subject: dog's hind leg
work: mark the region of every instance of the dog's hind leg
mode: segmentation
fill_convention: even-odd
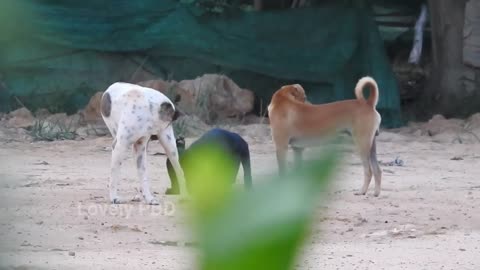
[[[154,205],[158,205],[159,203],[157,199],[152,195],[150,188],[150,183],[148,177],[146,165],[147,163],[147,146],[149,138],[147,137],[142,137],[133,144],[133,151],[136,163],[138,177],[141,183],[141,190],[143,197],[147,204]]]
[[[112,151],[111,168],[111,172],[109,188],[110,192],[110,199],[111,203],[118,204],[125,202],[118,195],[118,182],[120,178],[121,168],[122,164],[125,159],[127,150],[126,143],[123,141],[119,141],[115,140],[116,143]]]
[[[377,158],[376,149],[376,142],[374,137],[372,144],[370,152],[370,163],[373,173],[375,180],[375,185],[374,196],[379,196],[379,195],[381,191],[381,184],[382,172],[379,166]]]
[[[303,154],[304,148],[300,147],[293,146],[292,148],[294,153],[294,157],[295,165],[296,169],[300,169],[302,165],[303,161]]]
[[[372,178],[371,159],[370,157],[372,144],[371,141],[372,136],[369,134],[359,134],[354,132],[355,136],[355,141],[362,163],[364,171],[364,182],[362,187],[360,191],[356,192],[355,195],[364,195],[366,194]]]
[[[372,172],[371,170],[369,157],[367,157],[364,155],[361,156],[362,163],[364,170],[364,182],[362,187],[360,191],[356,192],[355,195],[365,195],[367,192],[369,185],[371,181],[372,176]]]
[[[291,146],[294,153],[294,159],[295,167],[296,169],[300,169],[301,166],[303,161],[303,154],[304,148],[302,147],[297,145],[298,143],[298,142],[295,138],[291,138],[293,139],[290,139],[289,143]]]

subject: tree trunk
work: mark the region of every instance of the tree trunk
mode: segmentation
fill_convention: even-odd
[[[263,6],[263,0],[254,0],[254,9],[257,11],[261,11]]]
[[[435,113],[440,113],[446,116],[459,116],[465,108],[466,93],[462,82],[465,70],[463,62],[463,34],[465,15],[465,6],[466,0],[428,0],[429,8],[430,21],[432,32],[432,66],[429,86],[424,95],[424,100],[428,106],[427,109]]]

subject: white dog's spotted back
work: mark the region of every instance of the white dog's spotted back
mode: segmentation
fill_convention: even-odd
[[[136,158],[136,163],[139,177],[142,183],[141,189],[144,199],[151,204],[158,204],[158,202],[153,196],[150,191],[149,182],[146,171],[146,148],[151,136],[156,134],[167,155],[171,161],[176,173],[179,178],[180,190],[182,194],[186,192],[183,172],[178,162],[178,156],[172,124],[176,114],[174,104],[163,94],[153,89],[127,83],[122,83],[118,82],[113,84],[104,92],[101,102],[101,114],[113,138],[110,189],[110,200],[114,203],[122,203],[117,194],[121,166],[129,147],[133,145],[133,151]]]
[[[173,103],[162,93],[153,89],[127,83],[115,83],[106,90],[102,99],[102,116],[108,127],[111,128],[112,135],[115,137],[118,132],[125,133],[120,135],[125,137],[129,143],[133,143],[141,137],[147,134],[156,135],[162,130],[166,129],[171,123],[175,108]]]

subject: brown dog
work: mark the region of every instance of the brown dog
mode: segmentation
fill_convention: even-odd
[[[293,139],[311,138],[329,135],[343,129],[350,129],[361,158],[364,169],[364,183],[362,189],[355,194],[365,196],[373,174],[375,179],[375,188],[374,195],[379,196],[381,188],[381,170],[377,160],[375,138],[381,122],[381,116],[376,110],[379,95],[377,83],[370,77],[363,77],[358,82],[355,88],[356,99],[335,102],[319,105],[313,105],[306,103],[306,96],[304,90],[300,84],[282,86],[273,96],[268,108],[269,117],[273,140],[275,145],[278,165],[281,175],[285,170],[287,153],[289,142]],[[367,86],[371,91],[368,100],[363,97],[363,89]]]

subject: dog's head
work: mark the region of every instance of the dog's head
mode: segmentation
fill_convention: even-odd
[[[306,95],[304,90],[302,86],[299,84],[295,84],[291,85],[287,85],[283,86],[280,90],[281,91],[285,94],[284,95],[294,100],[298,101],[302,103],[305,103],[306,99]]]

